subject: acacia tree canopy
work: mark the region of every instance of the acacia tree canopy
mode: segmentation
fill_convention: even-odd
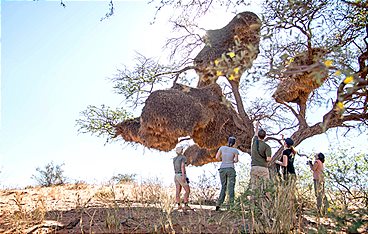
[[[220,30],[207,30],[206,35],[198,36],[201,31],[195,20],[206,14],[216,7],[223,7],[234,13],[249,3],[245,1],[218,0],[210,1],[206,0],[190,1],[167,0],[156,2],[157,11],[156,18],[164,7],[175,7],[179,13],[171,18],[175,34],[166,44],[174,64],[164,65],[142,55],[137,56],[137,65],[131,70],[127,67],[112,78],[115,90],[126,98],[126,105],[144,105],[141,117],[109,120],[109,130],[104,129],[105,124],[97,125],[102,128],[88,128],[89,124],[96,123],[102,119],[94,119],[82,112],[80,131],[96,133],[100,130],[111,138],[122,136],[125,141],[138,143],[148,147],[166,151],[174,149],[179,137],[189,136],[196,143],[185,152],[191,164],[200,165],[214,161],[214,154],[219,146],[226,143],[227,136],[234,135],[238,138],[236,147],[245,152],[249,153],[254,121],[261,121],[262,127],[268,132],[268,140],[280,141],[280,134],[290,136],[297,146],[304,140],[334,128],[365,130],[368,124],[367,102],[368,70],[368,2],[364,0],[357,1],[321,0],[264,0],[262,4],[262,13],[258,15],[259,19],[250,17],[250,13],[237,15],[229,24]],[[230,31],[235,33],[224,41],[230,41],[221,55],[210,59],[205,63],[198,63],[198,56],[208,45],[210,51],[220,44],[216,39],[228,36]],[[265,92],[264,98],[253,100],[247,94],[247,89],[256,81]],[[192,69],[197,72],[199,80],[192,80],[187,71]],[[217,78],[223,76],[228,80],[220,87],[216,82]],[[274,161],[281,155],[282,145],[274,155]],[[312,113],[320,115],[318,122],[312,120]],[[244,19],[238,25],[237,19]],[[204,77],[206,82],[200,82]],[[111,125],[115,131],[111,132]]]

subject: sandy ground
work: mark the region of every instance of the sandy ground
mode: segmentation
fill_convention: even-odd
[[[140,195],[147,197],[147,191],[152,188],[137,189],[136,185],[132,184],[111,187],[105,186],[77,185],[69,185],[46,188],[36,188],[20,190],[6,190],[0,191],[0,233],[125,233],[170,232],[174,231],[179,232],[212,232],[216,233],[223,232],[229,233],[239,229],[243,224],[235,222],[221,226],[220,221],[231,216],[228,212],[215,212],[212,206],[191,205],[192,210],[177,209],[171,202],[173,197],[161,198],[164,202],[153,204],[148,200],[140,199]],[[155,195],[155,191],[151,191],[151,196]],[[143,201],[138,203],[133,200]]]
[[[250,230],[249,221],[243,219],[233,212],[223,210],[219,212],[214,210],[214,206],[203,206],[191,204],[192,210],[177,209],[173,203],[175,193],[172,188],[164,188],[154,185],[140,186],[136,184],[109,185],[103,186],[80,184],[51,187],[40,187],[18,190],[0,190],[0,233],[174,233],[245,233]],[[314,216],[303,215],[300,220],[298,233],[317,233],[317,229],[323,228],[327,233],[346,233],[347,230],[339,232],[334,231],[336,226],[334,221],[328,218],[317,221]],[[360,233],[367,233],[367,224],[358,229]],[[363,215],[363,221],[368,223],[368,214]]]

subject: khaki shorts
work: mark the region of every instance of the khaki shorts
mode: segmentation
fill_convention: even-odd
[[[268,168],[264,167],[257,166],[253,166],[252,165],[250,174],[251,180],[251,188],[252,190],[262,185],[259,184],[270,179],[269,170]]]
[[[182,178],[183,178],[182,174],[175,174],[174,180],[176,185],[187,186],[188,184],[186,180],[183,180],[186,182],[183,182]]]

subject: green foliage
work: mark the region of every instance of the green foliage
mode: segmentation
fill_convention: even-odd
[[[97,135],[98,137],[102,136],[107,138],[107,142],[112,139],[116,137],[115,132],[115,128],[117,124],[125,120],[132,118],[132,115],[122,108],[117,108],[114,110],[107,106],[101,104],[101,107],[97,107],[90,104],[85,111],[80,112],[81,118],[76,120],[76,125],[79,127],[78,132],[81,133],[90,133],[93,135]]]
[[[352,205],[352,201],[357,202],[363,201],[368,207],[368,173],[367,175],[368,167],[368,154],[363,152],[357,153],[354,148],[337,148],[335,152],[328,154],[328,160],[325,165],[325,170],[327,177],[327,182],[333,190],[336,190],[340,193],[342,200],[339,199],[345,206]]]
[[[304,203],[304,197],[299,194],[295,181],[283,181],[275,180],[270,183],[265,183],[262,187],[260,182],[258,187],[253,191],[249,189],[249,188],[240,194],[237,199],[237,205],[235,206],[235,210],[240,211],[242,215],[249,223],[250,233],[286,233],[298,226],[298,222],[301,221],[296,219],[302,210],[301,208]]]
[[[136,179],[137,174],[133,173],[135,174],[119,174],[115,176],[113,176],[111,180],[116,183],[118,184],[134,182]]]
[[[133,107],[142,104],[143,104],[148,95],[158,87],[162,88],[162,86],[167,85],[170,79],[174,79],[176,75],[175,71],[176,67],[175,65],[164,65],[160,64],[152,58],[148,58],[140,54],[139,53],[135,59],[137,61],[135,66],[131,69],[124,67],[124,69],[119,69],[116,75],[111,79],[114,85],[113,87],[116,93],[121,94],[125,97],[126,101],[132,103]]]
[[[55,185],[61,185],[65,184],[66,178],[63,174],[64,172],[61,167],[65,165],[64,164],[58,165],[54,165],[54,163],[50,162],[43,168],[37,167],[36,170],[39,173],[31,176],[32,179],[36,180],[38,184],[39,185],[43,187],[49,187]]]

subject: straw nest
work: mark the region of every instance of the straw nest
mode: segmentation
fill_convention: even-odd
[[[260,30],[261,22],[257,15],[251,12],[243,12],[238,14],[223,28],[215,30],[207,30],[205,38],[206,44],[194,59],[195,70],[199,76],[198,88],[210,84],[215,83],[219,76],[224,76],[231,80],[235,80],[239,81],[241,76],[244,71],[252,66],[253,61],[257,56],[259,52]]]
[[[133,119],[127,120],[123,122],[118,124],[115,128],[116,134],[116,136],[121,135],[125,141],[130,142],[134,142],[142,144],[143,142],[140,136],[139,135],[140,123],[140,119],[139,118],[135,118]]]
[[[169,151],[176,147],[179,137],[190,136],[200,149],[197,153],[193,154],[192,159],[193,165],[202,165],[213,160],[207,152],[215,152],[222,145],[227,144],[227,138],[231,135],[237,136],[244,135],[244,131],[236,126],[234,120],[240,121],[238,115],[229,102],[223,96],[220,88],[216,83],[202,88],[192,88],[177,83],[173,88],[165,90],[159,90],[152,93],[147,99],[140,118],[125,121],[121,123],[116,127],[117,135],[121,135],[125,141],[139,143],[147,147],[165,151]],[[246,143],[245,147],[250,147]]]
[[[195,144],[190,146],[189,146],[184,153],[187,159],[187,163],[191,165],[198,166],[204,165],[208,163],[214,162],[218,162],[217,161],[215,157],[217,152],[216,149],[209,150],[204,148],[199,147],[197,144]]]
[[[287,102],[291,102],[301,104],[305,104],[311,92],[321,86],[328,77],[328,70],[326,66],[319,61],[326,53],[326,51],[317,48],[312,50],[311,54],[307,52],[297,55],[294,60],[282,73],[282,79],[272,97],[279,103]]]

